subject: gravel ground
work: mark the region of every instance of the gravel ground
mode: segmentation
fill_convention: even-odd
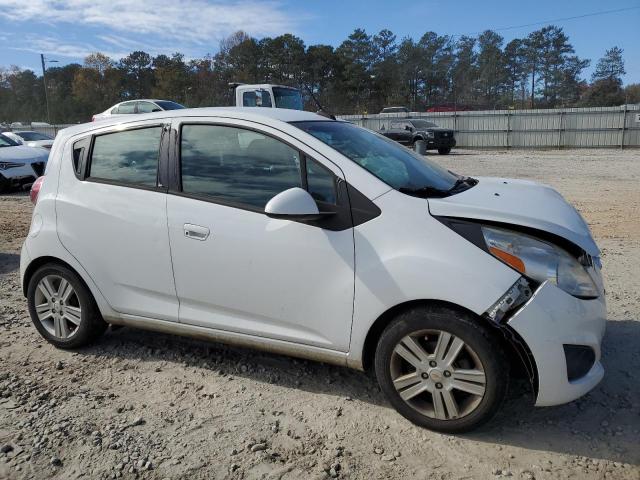
[[[472,175],[494,175],[537,179],[554,186],[585,215],[603,251],[604,272],[608,289],[609,323],[604,345],[605,380],[594,391],[577,401],[562,407],[533,409],[525,390],[516,385],[500,415],[483,430],[462,436],[447,436],[417,428],[395,413],[383,398],[371,375],[321,364],[159,334],[123,329],[108,332],[97,345],[74,352],[57,350],[39,338],[29,319],[18,276],[19,247],[29,228],[31,206],[25,194],[0,195],[0,478],[22,479],[123,478],[349,478],[458,479],[511,477],[521,479],[640,479],[640,227],[640,151],[576,150],[572,151],[462,152],[432,157],[456,171]]]

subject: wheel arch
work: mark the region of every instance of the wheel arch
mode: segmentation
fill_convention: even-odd
[[[492,337],[503,347],[512,367],[518,372],[525,372],[529,377],[532,388],[532,393],[537,394],[537,373],[534,366],[527,365],[526,353],[523,349],[523,345],[518,345],[511,339],[512,333],[508,327],[498,325],[489,319],[475,313],[467,308],[451,302],[433,299],[420,299],[403,302],[388,309],[375,320],[369,329],[365,338],[362,351],[362,366],[365,371],[369,370],[373,367],[378,340],[387,326],[402,313],[413,309],[433,307],[444,307],[464,314],[474,319],[487,330]]]
[[[89,292],[93,295],[93,291],[87,283],[80,272],[67,262],[57,257],[49,256],[42,256],[32,260],[27,267],[23,276],[22,289],[25,296],[27,295],[28,287],[30,281],[34,273],[42,266],[48,264],[57,264],[69,269],[77,275]]]

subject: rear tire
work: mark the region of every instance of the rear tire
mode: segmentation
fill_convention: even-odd
[[[449,147],[445,148],[438,148],[438,153],[442,155],[445,155],[450,153],[451,152],[451,148]]]
[[[49,263],[39,268],[30,278],[27,291],[27,298],[29,311],[33,324],[41,335],[50,343],[59,348],[66,349],[76,348],[89,344],[103,334],[108,325],[104,322],[93,297],[91,293],[78,275],[67,267],[54,263]]]
[[[410,310],[401,314],[387,326],[379,339],[375,355],[375,370],[380,387],[390,402],[399,413],[415,424],[432,430],[449,433],[460,433],[475,429],[492,418],[503,402],[508,389],[509,377],[509,365],[505,353],[489,332],[470,314],[441,306],[430,306]]]

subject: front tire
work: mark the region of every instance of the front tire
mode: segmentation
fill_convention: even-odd
[[[107,325],[103,320],[91,293],[77,274],[70,269],[60,264],[50,263],[39,268],[30,278],[27,291],[27,298],[29,311],[33,324],[41,335],[50,343],[59,348],[66,349],[76,348],[89,344],[105,332]]]
[[[491,419],[497,412],[507,393],[509,378],[509,365],[501,346],[472,315],[446,307],[431,306],[407,311],[398,316],[383,332],[378,342],[375,357],[376,376],[383,392],[399,413],[415,424],[432,430],[449,433],[459,433],[472,430]]]
[[[446,155],[450,153],[451,152],[451,148],[449,147],[445,148],[438,148],[438,153],[442,155]]]

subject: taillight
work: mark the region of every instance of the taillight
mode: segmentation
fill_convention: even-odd
[[[35,205],[37,202],[39,193],[45,178],[45,176],[39,176],[32,185],[31,187],[30,194],[30,198],[31,202]]]

